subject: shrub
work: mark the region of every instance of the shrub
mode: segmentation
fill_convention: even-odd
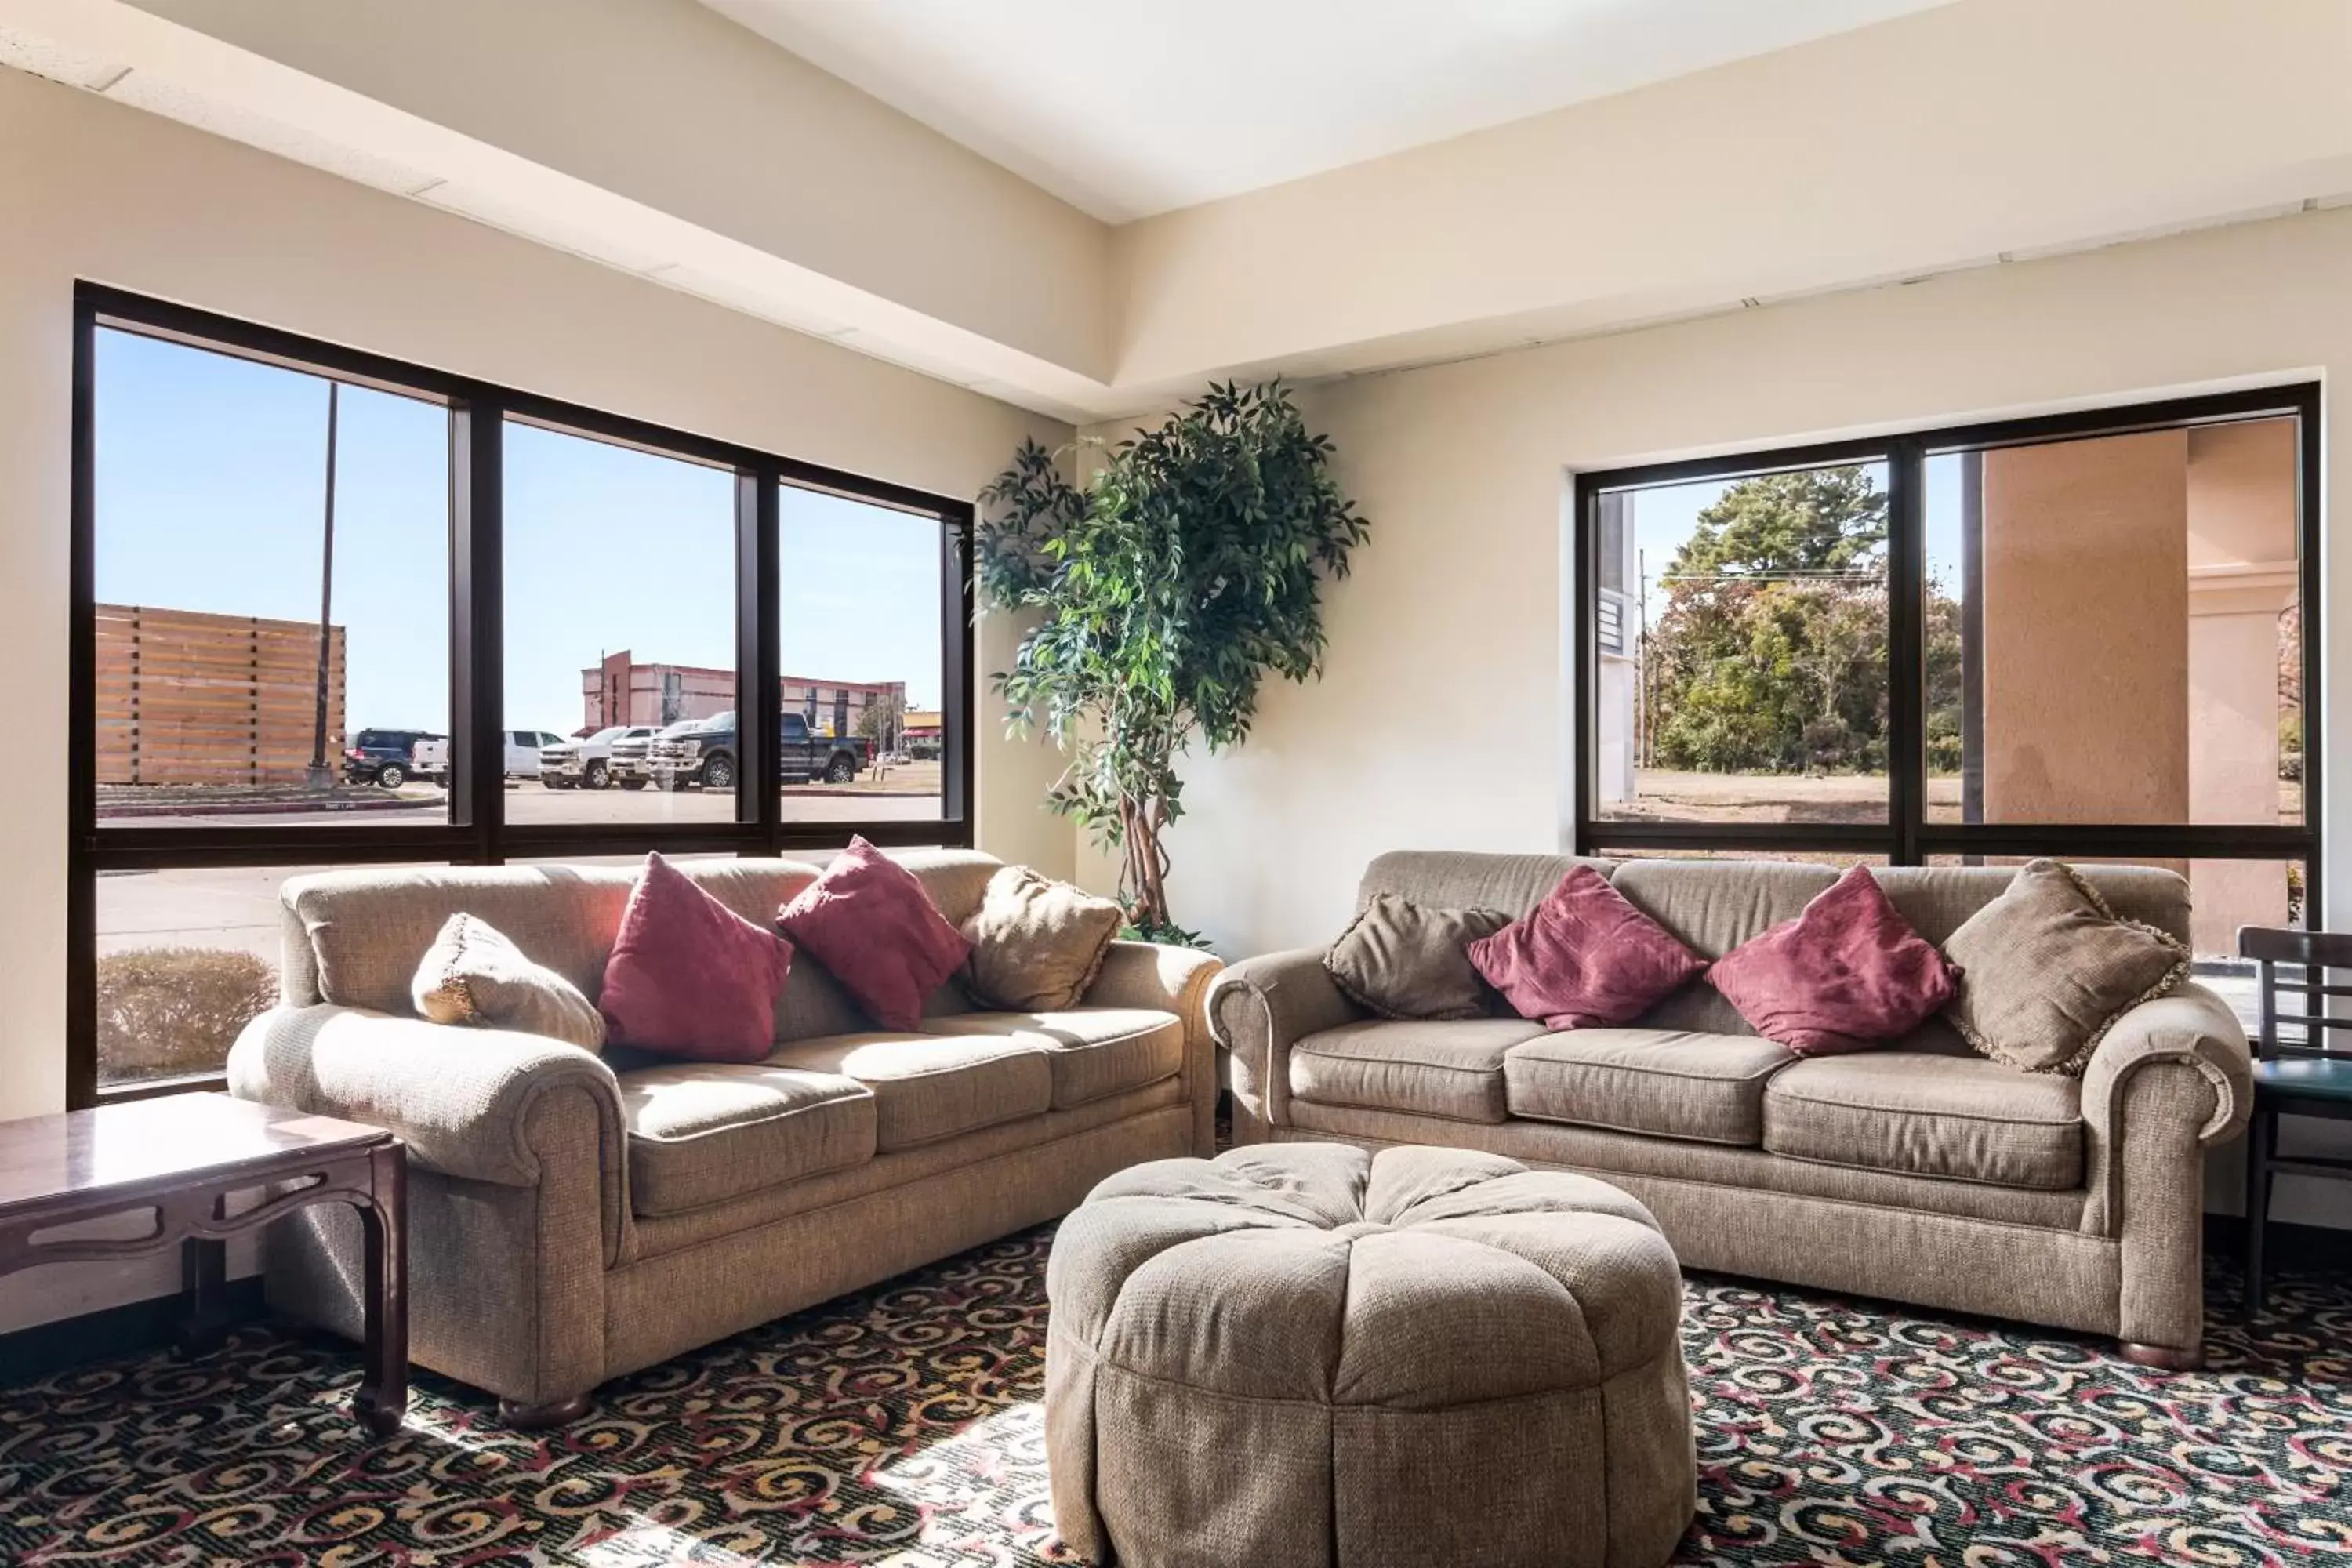
[[[98,1058],[101,1080],[163,1077],[217,1070],[244,1025],[278,1001],[278,979],[272,965],[252,953],[234,950],[166,946],[101,956],[97,964]]]

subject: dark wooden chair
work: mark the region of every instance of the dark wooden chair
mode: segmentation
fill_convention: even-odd
[[[2264,1300],[2264,1237],[2274,1176],[2281,1172],[2352,1181],[2352,1160],[2313,1156],[2282,1159],[2276,1152],[2277,1119],[2281,1114],[2352,1120],[2352,1038],[2340,1048],[2331,1047],[2329,1031],[2352,1031],[2352,1016],[2330,1016],[2329,998],[2352,996],[2352,984],[2330,982],[2330,972],[2352,972],[2352,935],[2249,926],[2239,932],[2239,953],[2259,965],[2260,1025],[2252,1041],[2254,1100],[2248,1141],[2245,1312],[2251,1317],[2260,1314]]]

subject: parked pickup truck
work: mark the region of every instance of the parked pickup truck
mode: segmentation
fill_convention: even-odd
[[[651,759],[654,747],[688,735],[698,730],[706,721],[687,719],[645,735],[626,737],[614,742],[607,762],[609,781],[625,790],[641,790],[656,778]]]
[[[624,741],[650,739],[656,732],[653,726],[609,726],[583,739],[561,742],[542,748],[540,753],[540,779],[547,789],[581,788],[597,790],[607,788],[612,779],[610,762],[616,745]]]
[[[739,766],[736,716],[731,710],[713,717],[692,728],[666,731],[649,748],[648,764],[656,783],[666,790],[691,784],[712,790],[733,789]],[[840,784],[853,781],[860,770],[871,764],[871,742],[863,738],[813,736],[801,714],[789,712],[779,715],[782,783],[793,784],[818,781]]]
[[[416,741],[410,754],[410,773],[446,788],[450,778],[449,751],[450,742],[446,736],[432,736]]]
[[[509,731],[503,734],[502,773],[509,778],[533,778],[541,775],[542,755],[547,749],[562,743],[561,739],[551,732],[533,731]],[[450,782],[449,741],[445,737],[432,737],[417,742],[411,752],[409,772],[446,787]]]

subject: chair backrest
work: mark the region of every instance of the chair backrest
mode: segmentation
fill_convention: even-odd
[[[2244,927],[2239,931],[2239,953],[2256,962],[2260,1020],[2252,1043],[2256,1056],[2352,1054],[2352,1016],[2333,1016],[2327,998],[2352,996],[2352,984],[2330,980],[2331,971],[2352,974],[2352,935],[2281,928]]]

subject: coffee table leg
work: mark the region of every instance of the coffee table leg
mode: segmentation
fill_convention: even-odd
[[[354,1401],[354,1413],[377,1436],[389,1436],[400,1428],[407,1404],[408,1360],[404,1219],[405,1199],[404,1148],[395,1144],[371,1155],[372,1202],[360,1208],[364,1232],[364,1373]]]
[[[193,1236],[182,1243],[183,1289],[185,1315],[181,1336],[181,1348],[192,1354],[205,1354],[218,1348],[225,1339],[226,1315],[226,1242]]]

